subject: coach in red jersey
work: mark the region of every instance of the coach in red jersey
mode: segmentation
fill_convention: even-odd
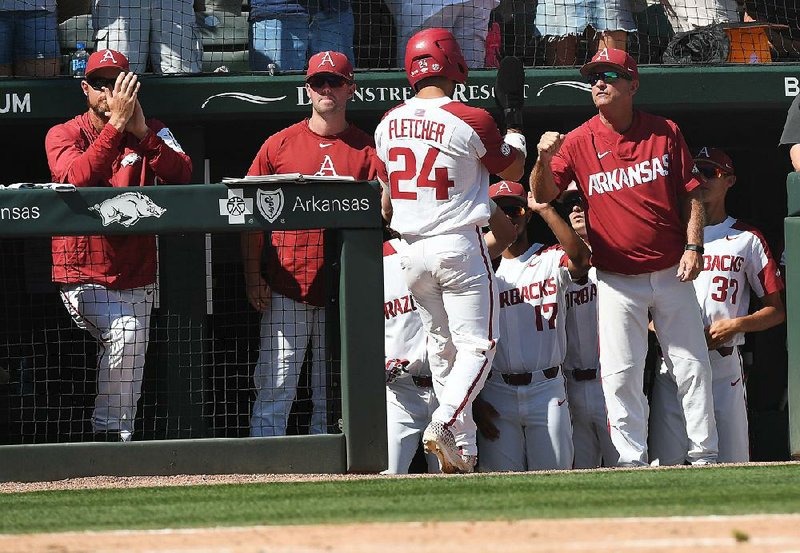
[[[612,440],[620,454],[620,466],[647,465],[647,403],[643,391],[643,371],[647,347],[648,313],[652,316],[661,345],[675,364],[675,374],[689,438],[688,459],[697,465],[717,462],[717,434],[711,395],[710,361],[704,338],[702,318],[691,283],[702,269],[704,211],[692,157],[677,125],[672,121],[634,109],[633,102],[640,85],[637,64],[624,50],[602,49],[580,71],[592,86],[592,97],[599,114],[565,136],[555,132],[544,133],[537,147],[539,155],[531,177],[531,187],[538,202],[551,201],[574,180],[584,196],[588,229],[598,279],[598,310],[601,372]]]
[[[325,353],[323,253],[323,229],[306,230],[272,232],[265,273],[262,273],[261,258],[265,240],[262,232],[242,234],[242,250],[248,299],[253,308],[262,313],[260,350],[254,373],[257,394],[251,417],[251,436],[285,435],[292,402],[295,398],[300,371],[309,345],[312,349],[312,402],[311,434],[325,433],[327,428]],[[374,141],[370,136],[349,123],[346,118],[346,107],[356,88],[352,66],[343,53],[323,50],[309,60],[305,88],[313,106],[310,117],[269,137],[261,147],[247,175],[265,175],[299,173],[307,175],[352,177],[358,180],[374,180],[377,175]]]
[[[92,422],[96,440],[127,441],[131,439],[138,400],[140,396],[145,355],[148,343],[150,314],[156,278],[156,243],[153,235],[55,236],[52,241],[53,280],[61,285],[62,300],[78,326],[90,332],[101,344],[98,372],[98,390]],[[89,57],[81,87],[87,99],[88,111],[64,123],[54,126],[46,136],[45,147],[53,181],[83,187],[95,186],[125,188],[154,185],[156,177],[162,183],[189,183],[193,165],[167,127],[156,119],[146,119],[138,99],[140,85],[136,74],[129,72],[128,61],[124,55],[113,50],[100,50]],[[164,211],[143,194],[128,192],[136,214],[142,210],[159,217]]]

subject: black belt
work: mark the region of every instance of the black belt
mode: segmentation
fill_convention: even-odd
[[[528,372],[526,373],[499,373],[504,382],[509,385],[516,386],[523,386],[531,384],[533,380],[533,372]],[[542,375],[547,379],[555,378],[558,374],[560,366],[555,366],[541,371]]]
[[[725,347],[721,347],[716,349],[716,351],[721,355],[719,356],[726,357],[732,355],[734,348],[733,346],[729,346]]]
[[[416,376],[412,375],[412,379],[414,383],[417,387],[424,388],[433,388],[433,383],[432,376]]]
[[[577,381],[587,381],[596,379],[597,375],[597,369],[574,369],[571,371],[573,378]]]

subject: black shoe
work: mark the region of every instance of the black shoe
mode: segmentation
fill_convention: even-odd
[[[98,431],[93,433],[93,442],[121,442],[123,441],[119,430],[109,430],[107,431]]]

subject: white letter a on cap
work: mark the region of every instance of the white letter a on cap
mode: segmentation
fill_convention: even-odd
[[[102,58],[100,62],[100,63],[104,63],[110,61],[116,65],[117,61],[114,56],[112,51],[110,50],[105,50]]]
[[[707,158],[711,158],[710,157],[707,146],[700,149],[698,153],[698,157],[702,156]]]
[[[610,61],[609,53],[607,48],[604,48],[597,54],[596,58],[597,60],[602,59],[608,60]]]
[[[318,66],[318,67],[322,67],[323,66],[327,63],[331,65],[331,67],[335,67],[335,64],[332,58],[331,53],[330,51],[326,51],[323,56]]]

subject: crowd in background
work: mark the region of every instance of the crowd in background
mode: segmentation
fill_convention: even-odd
[[[85,38],[87,51],[109,48],[125,53],[136,73],[190,74],[213,70],[296,71],[304,69],[307,58],[320,51],[333,50],[346,54],[356,68],[400,67],[407,39],[420,29],[434,27],[449,28],[458,39],[470,68],[495,67],[504,54],[522,58],[526,65],[556,66],[583,63],[599,46],[630,50],[639,63],[765,62],[796,59],[800,52],[794,40],[800,26],[793,2],[760,0],[540,0],[420,0],[193,0],[0,0],[0,75],[51,76],[69,73],[66,59],[77,47],[68,31],[90,16],[92,28]],[[221,52],[244,48],[248,63],[228,67]],[[204,63],[204,43],[210,42],[222,61]],[[740,48],[761,48],[759,55],[746,54],[741,60],[729,53]],[[728,35],[716,27],[721,24],[728,28]]]

